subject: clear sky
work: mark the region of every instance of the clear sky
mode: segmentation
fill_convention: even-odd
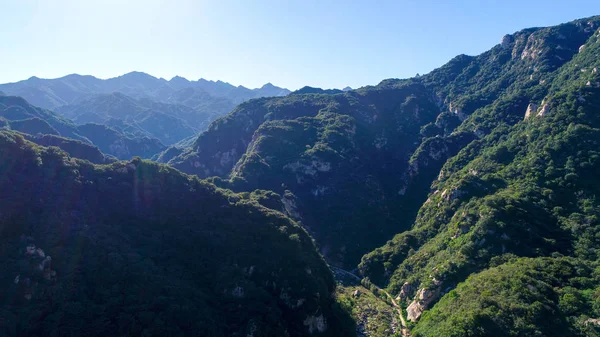
[[[308,85],[326,88],[358,87],[376,83],[385,78],[403,78],[429,72],[458,54],[477,55],[498,43],[503,35],[528,27],[553,25],[579,18],[600,14],[600,0],[503,0],[454,1],[400,0],[340,1],[328,0],[0,0],[0,83],[13,82],[35,76],[51,79],[72,73],[87,74],[102,78],[114,77],[134,70],[169,79],[177,74],[192,80],[202,78],[227,81],[235,85],[256,87],[268,82],[292,89]]]

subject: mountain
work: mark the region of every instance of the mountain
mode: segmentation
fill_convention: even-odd
[[[54,109],[58,107],[74,103],[93,95],[103,93],[121,92],[126,95],[142,95],[147,91],[155,90],[163,83],[168,82],[163,79],[158,79],[146,74],[138,72],[133,72],[114,78],[103,80],[88,75],[84,76],[76,74],[67,75],[61,78],[53,79],[41,79],[36,77],[32,77],[26,80],[14,83],[9,83],[0,85],[6,94],[23,97],[32,104],[47,109]]]
[[[0,230],[3,271],[0,280],[7,290],[0,293],[0,332],[4,335],[87,335],[91,336],[128,335],[245,336],[249,334],[272,336],[340,335],[343,331],[332,295],[335,285],[331,271],[316,250],[311,239],[301,227],[278,211],[265,207],[261,203],[278,207],[278,196],[258,191],[247,195],[235,194],[167,167],[137,159],[100,166],[70,158],[59,149],[40,147],[11,132],[0,130]]]
[[[94,123],[109,125],[116,118],[129,125],[120,129],[130,137],[139,136],[140,132],[156,138],[166,145],[171,145],[206,129],[211,122],[232,110],[237,104],[255,98],[270,96],[283,96],[288,94],[289,90],[280,88],[269,83],[260,88],[250,89],[241,86],[237,87],[221,81],[214,82],[205,80],[191,81],[177,76],[170,80],[160,79],[141,72],[132,72],[121,76],[104,80],[93,77],[74,74],[56,79],[40,79],[36,77],[15,83],[1,84],[0,88],[10,95],[23,97],[34,105],[53,110],[71,119],[79,124]],[[134,130],[133,134],[126,133]]]
[[[4,120],[3,127],[9,129],[31,135],[30,140],[43,145],[59,146],[64,150],[72,154],[80,154],[79,158],[87,159],[96,158],[91,161],[97,163],[103,162],[98,155],[98,151],[122,159],[129,159],[134,156],[140,156],[144,158],[149,158],[165,149],[164,145],[157,139],[143,134],[129,136],[114,128],[110,128],[104,125],[89,123],[81,125],[77,125],[70,120],[51,111],[32,106],[21,97],[7,96],[0,96],[0,117]],[[56,137],[44,137],[52,135]]]
[[[308,86],[304,86],[304,87],[293,92],[291,93],[294,94],[336,94],[341,93],[344,91],[337,89],[326,89],[316,88]]]
[[[284,196],[288,214],[298,219],[314,237],[327,261],[351,271],[360,259],[359,270],[365,285],[391,293],[403,309],[415,336],[574,335],[597,335],[595,293],[599,280],[595,273],[597,217],[600,207],[595,197],[600,191],[593,172],[598,172],[597,149],[600,137],[597,113],[600,109],[600,17],[591,17],[552,27],[526,29],[503,37],[501,43],[479,56],[460,55],[429,74],[406,80],[388,79],[378,85],[340,93],[298,93],[280,98],[265,98],[246,102],[215,122],[190,147],[168,160],[169,164],[187,173],[210,178],[215,184],[241,192],[265,188]]]
[[[89,123],[78,126],[78,129],[95,145],[103,152],[114,156],[120,159],[126,159],[135,156],[139,156],[143,158],[149,158],[165,149],[165,147],[158,139],[143,137],[131,138],[126,136],[114,129],[101,124]]]
[[[111,117],[126,120],[131,118],[145,111],[144,107],[138,105],[135,99],[118,92],[113,93],[91,96],[74,105],[70,105],[59,107],[55,111],[80,124],[88,122],[95,122],[102,121]]]
[[[261,97],[265,97],[284,96],[290,93],[290,91],[286,89],[278,87],[270,83],[267,83],[260,88],[252,89],[252,91],[256,93],[256,98]]]
[[[501,97],[490,107],[475,111],[459,128],[485,130],[486,135],[472,143],[444,165],[432,186],[433,191],[422,207],[411,231],[400,234],[383,247],[365,256],[361,264],[363,274],[398,293],[408,306],[408,318],[416,321],[423,314],[421,335],[464,335],[447,326],[434,328],[441,316],[450,321],[456,316],[477,318],[489,323],[488,331],[517,324],[515,317],[501,318],[495,315],[475,313],[471,305],[507,310],[501,296],[514,296],[506,286],[502,270],[512,270],[512,277],[524,280],[533,277],[521,264],[548,265],[539,269],[540,277],[559,278],[552,292],[543,294],[548,306],[557,308],[551,314],[544,310],[531,309],[524,324],[531,324],[528,334],[551,335],[562,331],[569,335],[587,335],[584,316],[594,317],[599,314],[586,306],[592,301],[583,295],[598,284],[595,276],[582,270],[580,274],[561,271],[557,274],[545,268],[568,268],[580,264],[591,266],[595,263],[597,246],[594,237],[598,227],[595,218],[600,206],[593,196],[600,191],[595,174],[598,170],[597,145],[600,140],[598,112],[600,108],[600,79],[598,74],[600,47],[600,18],[596,17],[559,26],[516,33],[506,48],[533,66],[540,62],[552,70],[530,85],[530,95],[527,91]],[[553,56],[552,52],[562,52],[571,44],[569,61],[557,67],[542,57],[531,59],[523,41],[538,48],[534,54]],[[492,291],[459,304],[460,292],[483,283],[499,283]],[[533,299],[526,288],[514,305],[531,306]],[[553,325],[537,326],[536,317],[563,321],[559,329]],[[562,296],[581,296],[581,301],[567,308]],[[422,311],[431,307],[444,293],[448,293],[440,302],[427,317]],[[510,265],[486,273],[481,271],[503,263]],[[570,278],[588,278],[588,283],[580,284]],[[465,330],[474,329],[473,323],[466,323]],[[536,257],[533,261],[517,257]],[[465,284],[453,291],[461,281]]]
[[[180,117],[187,121],[190,125],[199,130],[205,130],[212,121],[232,110],[236,104],[232,101],[225,97],[216,97],[209,94],[201,89],[192,87],[187,87],[170,93],[164,100],[168,103],[180,105],[192,108],[196,113],[190,113]]]
[[[600,336],[600,201],[600,114],[600,15],[550,27],[528,28],[503,37],[498,45],[477,56],[459,55],[430,73],[415,78],[382,80],[378,85],[343,91],[307,87],[283,97],[249,97],[251,90],[219,81],[158,80],[138,72],[109,82],[123,90],[81,96],[71,107],[103,96],[119,102],[114,110],[85,108],[111,126],[92,124],[77,125],[47,110],[32,107],[17,97],[0,97],[0,249],[4,292],[0,292],[0,335],[188,335],[219,336],[453,336]],[[156,111],[176,117],[179,98],[197,107],[204,94],[238,104],[231,112],[213,121],[198,137],[189,136],[152,155],[161,164],[135,159],[98,165],[101,157],[73,158],[80,147],[69,148],[58,139],[67,133],[125,157],[133,153],[118,142],[125,131],[137,137],[156,132],[152,104],[166,104]],[[149,153],[157,149],[138,142],[135,152]],[[81,87],[93,88],[93,80],[80,78]],[[49,133],[45,136],[21,135],[23,131]],[[25,139],[66,148],[41,147]]]
[[[132,137],[144,134],[158,139],[165,144],[173,144],[183,139],[197,134],[197,129],[189,125],[184,118],[195,114],[194,110],[185,106],[154,102],[149,100],[136,100],[123,94],[116,92],[109,94],[103,94],[90,97],[77,104],[60,107],[56,111],[80,124],[93,123],[111,126],[117,121],[121,121],[121,131]]]
[[[15,120],[9,123],[10,129],[21,132],[36,135],[34,134],[57,135],[61,134],[54,128],[45,121],[39,118],[35,117],[29,119],[19,120]]]
[[[318,242],[320,227],[332,226],[337,232],[321,246],[340,245],[332,252],[346,256],[349,248],[357,251],[350,259],[356,261],[365,251],[369,235],[384,237],[398,230],[398,223],[382,216],[388,212],[396,219],[407,212],[415,215],[422,202],[427,198],[426,191],[417,198],[411,191],[420,191],[429,186],[444,162],[473,140],[490,131],[498,118],[512,124],[522,119],[530,100],[542,100],[557,69],[566,64],[593,33],[588,25],[578,22],[538,31],[549,41],[541,42],[529,37],[535,30],[526,30],[504,39],[504,43],[477,57],[460,56],[426,76],[405,80],[387,80],[376,86],[333,95],[301,94],[250,101],[239,106],[227,116],[216,121],[198,139],[195,145],[168,162],[176,168],[204,177],[215,175],[247,182],[254,188],[273,189],[281,194],[288,187],[315,216],[317,224],[306,218],[307,227],[314,231]],[[376,216],[368,216],[369,221],[342,219],[341,214],[329,218],[318,211],[322,206],[324,214],[335,214],[336,209],[348,217],[348,209],[333,205],[347,195],[353,195],[355,199],[365,198],[360,207],[351,207],[362,215],[367,210],[375,212]],[[494,113],[482,124],[477,117],[488,112],[495,100],[512,102],[502,113]],[[354,180],[362,182],[363,191],[347,190],[342,186],[355,188]],[[477,116],[465,121],[476,109],[483,109]],[[352,224],[365,227],[358,233],[353,231]],[[355,242],[339,240],[347,235]],[[551,48],[560,42],[560,48]],[[544,42],[552,46],[544,48]],[[321,200],[330,197],[330,201]]]
[[[110,163],[115,160],[110,156],[104,155],[98,148],[87,142],[63,137],[59,136],[59,132],[42,119],[35,117],[23,120],[10,121],[0,116],[0,130],[12,130],[18,132],[26,139],[39,145],[46,146],[53,146],[58,147],[73,157],[84,159],[96,164]]]
[[[14,83],[1,84],[0,89],[8,95],[21,96],[34,105],[49,109],[54,109],[66,105],[77,103],[91,96],[101,94],[109,94],[116,92],[135,98],[149,98],[158,102],[162,102],[175,92],[188,88],[194,88],[208,94],[213,98],[225,98],[236,104],[249,99],[267,96],[279,96],[287,95],[290,91],[275,86],[269,83],[260,88],[250,89],[241,86],[237,87],[225,82],[203,80],[193,81],[177,76],[169,81],[140,72],[132,72],[121,76],[104,80],[87,75],[86,76],[75,74],[55,79],[41,79],[33,76],[27,80]]]
[[[337,94],[295,94],[280,98],[254,100],[240,105],[229,115],[216,121],[201,135],[193,146],[169,161],[169,164],[185,172],[205,177],[215,176],[230,177],[233,185],[222,185],[237,190],[260,188],[272,190],[283,195],[288,190],[299,198],[297,207],[303,223],[315,237],[323,252],[330,262],[346,265],[356,264],[365,252],[376,247],[397,232],[398,228],[392,221],[407,211],[401,200],[408,198],[398,193],[404,182],[400,173],[408,166],[408,158],[417,149],[421,126],[434,122],[439,112],[437,103],[423,85],[414,81],[387,81],[376,87],[367,87],[352,92]]]
[[[88,161],[94,164],[108,164],[116,161],[116,158],[112,156],[103,154],[96,146],[80,141],[49,134],[38,134],[34,135],[25,133],[21,135],[29,141],[45,147],[53,146],[57,147],[66,152],[69,156]],[[14,128],[11,123],[11,127],[14,131]]]
[[[47,131],[51,129],[50,133],[55,134],[59,133],[63,136],[84,141],[86,141],[85,137],[79,134],[78,135],[77,127],[73,122],[48,110],[42,109],[31,105],[23,99],[19,97],[9,96],[0,96],[0,116],[9,121],[13,121],[36,120],[39,126],[39,120],[43,120],[47,125],[45,128]]]

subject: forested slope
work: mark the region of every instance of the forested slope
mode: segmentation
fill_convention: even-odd
[[[27,141],[16,133],[0,131],[0,262],[2,270],[0,277],[0,335],[16,336],[33,335],[86,335],[90,336],[131,335],[246,336],[250,334],[270,336],[338,335],[344,328],[338,325],[344,314],[336,310],[332,296],[335,286],[331,272],[304,230],[279,212],[261,206],[253,196],[235,194],[167,167],[137,159],[100,166],[72,158],[56,148],[43,148]]]

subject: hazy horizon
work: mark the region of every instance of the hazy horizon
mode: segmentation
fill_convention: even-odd
[[[184,76],[179,75],[175,75],[171,77],[167,78],[156,76],[150,73],[145,72],[136,70],[133,70],[126,73],[115,76],[107,77],[100,77],[93,74],[85,74],[71,73],[60,76],[54,77],[42,77],[34,75],[20,80],[9,82],[4,82],[0,83],[1,84],[11,84],[29,80],[29,79],[36,78],[44,80],[53,80],[63,78],[74,75],[80,76],[84,77],[89,76],[102,80],[106,80],[116,78],[133,73],[142,73],[153,77],[160,80],[164,80],[169,81],[177,77],[183,78],[189,81],[196,82],[194,81],[204,80],[215,83],[220,82],[232,85],[238,87],[244,87],[250,89],[256,89],[260,88],[265,85],[270,84],[275,86],[282,87],[275,83],[269,82],[263,83],[262,85],[255,87],[250,87],[242,85],[238,85],[217,79],[215,80],[203,78],[188,78]]]
[[[561,3],[507,1],[500,3],[482,3],[475,1],[448,3],[401,1],[383,1],[374,6],[369,2],[348,3],[340,1],[293,1],[281,3],[264,0],[250,3],[231,1],[200,1],[184,0],[173,3],[162,0],[120,2],[115,0],[78,2],[74,0],[7,2],[4,13],[10,13],[1,24],[0,37],[10,49],[0,55],[0,62],[6,67],[0,76],[0,83],[17,82],[35,76],[41,78],[56,78],[75,73],[105,79],[136,71],[167,79],[178,75],[194,81],[200,78],[253,88],[269,83],[292,90],[307,86],[326,88],[359,87],[376,84],[387,78],[405,78],[429,72],[459,54],[477,55],[499,43],[502,36],[529,27],[554,25],[600,13],[600,4],[584,0]]]

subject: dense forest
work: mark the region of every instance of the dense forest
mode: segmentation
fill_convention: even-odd
[[[331,295],[335,286],[332,274],[303,229],[280,213],[262,206],[258,203],[270,197],[259,194],[239,195],[178,172],[171,168],[138,159],[99,166],[73,158],[54,147],[43,148],[29,142],[17,133],[0,132],[0,225],[2,264],[1,282],[6,286],[0,296],[0,334],[24,336],[39,335],[79,336],[134,335],[245,336],[249,334],[302,336],[307,331],[340,331],[343,312],[338,310]]]

